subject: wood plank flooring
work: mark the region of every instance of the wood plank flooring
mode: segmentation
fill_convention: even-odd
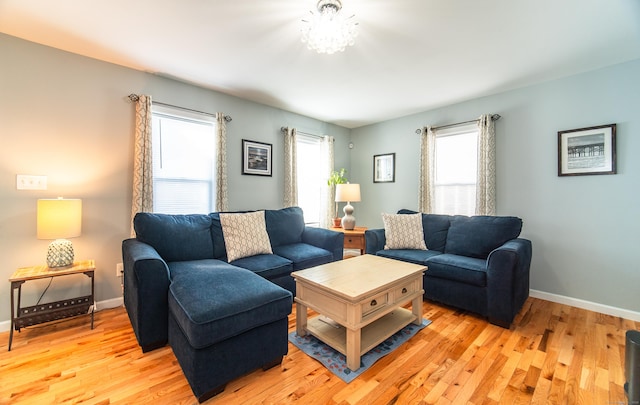
[[[281,366],[265,371],[260,370],[229,383],[223,393],[209,400],[205,404],[324,404],[355,405],[386,404],[627,404],[623,389],[624,371],[625,331],[640,328],[640,323],[541,300],[530,297],[510,330],[491,325],[479,317],[429,302],[424,302],[424,313],[433,323],[348,385],[290,344],[289,351]],[[8,332],[0,334],[0,404],[193,404],[197,403],[169,346],[145,354],[141,354],[123,307],[97,312],[94,331],[89,328],[88,318],[84,317],[27,329],[14,334],[12,352],[7,352]],[[295,308],[289,319],[290,330],[295,330]]]

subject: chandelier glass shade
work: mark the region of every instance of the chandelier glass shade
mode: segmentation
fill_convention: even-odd
[[[347,17],[341,12],[342,5],[340,0],[319,0],[317,4],[317,11],[310,11],[310,19],[303,19],[302,34],[302,41],[307,43],[307,47],[320,53],[332,54],[339,51],[344,51],[346,47],[354,44],[355,37],[357,36],[357,23],[352,15]]]

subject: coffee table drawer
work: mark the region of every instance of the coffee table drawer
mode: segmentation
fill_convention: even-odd
[[[389,301],[389,293],[384,293],[377,296],[370,300],[368,300],[361,305],[362,317],[364,317],[369,314],[386,307]]]
[[[408,298],[412,296],[416,292],[421,290],[420,280],[414,280],[403,285],[393,290],[393,301],[397,303],[401,301],[406,297]]]

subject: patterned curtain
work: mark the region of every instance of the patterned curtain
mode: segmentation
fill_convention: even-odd
[[[333,224],[335,192],[335,187],[331,187],[325,184],[322,188],[320,210],[320,227],[326,228],[330,228]],[[323,136],[321,142],[321,167],[320,169],[324,176],[323,178],[328,179],[334,166],[334,138],[330,136]]]
[[[228,190],[227,157],[226,140],[227,138],[225,117],[223,113],[217,113],[216,116],[217,123],[216,138],[217,157],[216,162],[216,198],[214,210],[220,212],[229,210],[228,205]]]
[[[496,164],[495,127],[491,114],[485,114],[480,117],[478,121],[478,165],[477,176],[476,199],[476,215],[495,215],[496,211]]]
[[[133,219],[136,213],[141,212],[153,212],[153,176],[152,153],[152,136],[151,127],[152,117],[151,104],[152,106],[151,96],[139,95],[135,101],[136,107],[135,130],[134,160],[133,181],[133,189],[131,223],[131,236],[135,238],[135,232],[133,226]]]
[[[435,205],[435,132],[429,127],[424,127],[421,133],[420,165],[419,196],[419,212],[429,213],[433,212]]]
[[[295,128],[286,128],[284,139],[284,191],[283,206],[285,207],[298,206],[297,175],[297,168],[296,164],[297,158],[297,144],[297,132]]]

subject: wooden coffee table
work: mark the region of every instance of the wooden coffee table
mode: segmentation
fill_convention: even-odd
[[[308,333],[321,340],[346,356],[348,368],[355,371],[360,367],[360,357],[393,334],[410,323],[420,325],[422,321],[423,274],[427,267],[372,255],[365,255],[331,263],[291,273],[296,282],[296,333],[302,337]],[[317,311],[320,316],[307,320],[307,308]],[[401,307],[411,301],[412,311]]]

